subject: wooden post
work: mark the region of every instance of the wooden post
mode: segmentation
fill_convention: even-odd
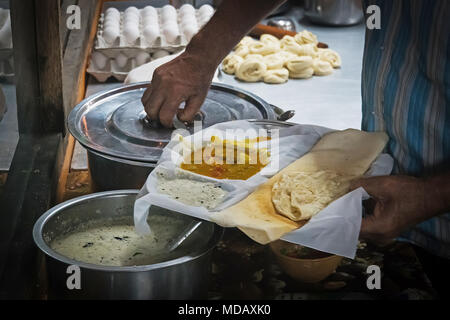
[[[41,130],[44,132],[64,132],[64,108],[63,93],[62,70],[62,50],[60,38],[60,18],[61,16],[59,0],[34,0],[36,16],[36,28],[37,50],[38,66],[40,89],[40,100]]]
[[[39,126],[40,120],[39,110],[38,106],[40,93],[38,68],[36,42],[35,11],[34,0],[15,0],[10,1],[11,13],[11,20],[14,56],[15,81],[17,90],[17,108],[19,133],[35,132],[40,130]]]
[[[62,55],[59,26],[60,16],[60,2],[56,0],[13,0],[11,4],[11,19],[13,34],[13,38],[15,73],[15,78],[17,90],[19,133],[40,132],[63,132],[64,124],[62,79]]]

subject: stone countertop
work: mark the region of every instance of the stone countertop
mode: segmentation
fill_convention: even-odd
[[[285,110],[295,110],[296,114],[290,121],[298,123],[319,125],[336,129],[356,128],[360,130],[361,116],[361,73],[364,44],[365,24],[346,27],[329,27],[313,25],[303,18],[302,8],[294,7],[285,15],[295,21],[297,32],[306,29],[317,35],[319,41],[326,43],[340,54],[342,61],[342,68],[334,70],[332,75],[321,77],[315,76],[309,79],[291,79],[285,84],[272,85],[261,82],[255,83],[247,83],[237,80],[232,76],[221,72],[219,80],[224,83],[238,87],[256,94],[268,102]]]

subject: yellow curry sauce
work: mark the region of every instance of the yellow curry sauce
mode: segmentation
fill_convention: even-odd
[[[180,165],[182,169],[206,176],[218,179],[246,180],[261,171],[269,162],[269,154],[267,149],[256,149],[254,146],[257,142],[271,140],[267,137],[259,137],[252,139],[245,139],[245,141],[226,141],[228,140],[219,141],[212,139],[212,144],[202,148],[202,155],[200,163],[195,163],[195,150],[191,153],[189,158]],[[220,154],[215,154],[218,149]]]

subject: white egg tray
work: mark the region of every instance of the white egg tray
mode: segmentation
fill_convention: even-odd
[[[165,50],[160,50],[149,53],[141,49],[137,49],[126,49],[118,52],[114,58],[107,56],[101,51],[95,51],[91,56],[89,65],[87,72],[96,78],[97,81],[104,82],[112,76],[119,81],[124,81],[130,71],[144,64],[162,57],[178,52],[179,50],[172,52]]]
[[[150,6],[140,9],[133,6],[129,7],[122,12],[115,8],[111,7],[101,14],[99,21],[95,50],[100,51],[110,58],[115,58],[118,51],[125,49],[140,49],[151,53],[158,50],[167,50],[172,52],[184,48],[193,36],[207,23],[214,13],[213,7],[209,5],[204,5],[196,10],[192,5],[186,4],[177,9],[170,5],[166,5],[160,8]]]

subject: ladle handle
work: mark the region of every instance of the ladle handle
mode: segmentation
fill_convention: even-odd
[[[188,226],[179,237],[178,237],[170,243],[168,248],[169,252],[173,251],[177,248],[202,224],[202,221],[192,221]]]

